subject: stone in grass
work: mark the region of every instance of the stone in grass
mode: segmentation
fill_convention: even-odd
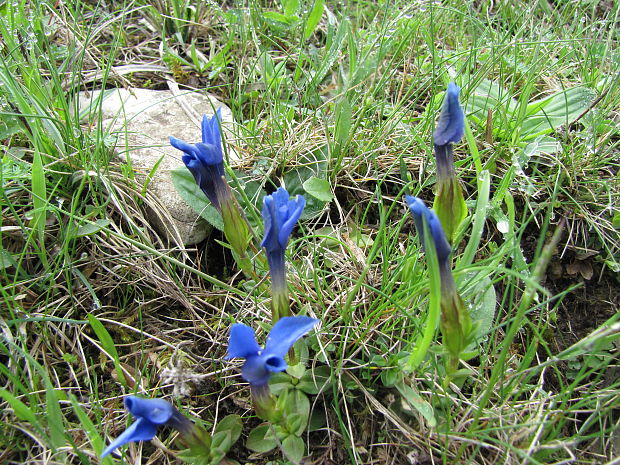
[[[169,144],[169,135],[191,143],[199,142],[201,135],[200,121],[203,115],[212,116],[219,107],[224,125],[223,137],[231,141],[230,127],[233,121],[231,110],[214,97],[195,92],[174,94],[168,90],[134,89],[106,89],[101,106],[101,122],[105,131],[116,137],[115,152],[124,159],[129,159],[139,182],[143,182],[156,164],[162,159],[153,177],[148,184],[148,190],[167,211],[158,213],[155,208],[151,208],[150,219],[158,231],[174,243],[193,245],[205,239],[212,227],[205,221],[183,200],[174,187],[171,172],[184,165],[179,151]],[[98,101],[101,91],[80,92],[79,106],[83,115],[90,120],[95,119],[87,114],[98,115]],[[237,161],[234,151],[228,150],[233,162]],[[172,218],[173,225],[161,218]]]

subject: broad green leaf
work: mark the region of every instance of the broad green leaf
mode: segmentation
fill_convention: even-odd
[[[46,400],[45,411],[48,429],[50,434],[51,445],[53,449],[58,449],[62,447],[66,444],[65,435],[65,428],[62,413],[60,407],[60,398],[59,393],[52,385],[49,379],[45,378],[46,390]]]
[[[277,443],[270,425],[266,424],[262,424],[252,430],[248,436],[246,443],[246,447],[254,452],[263,453],[273,450],[277,445]]]
[[[305,445],[303,440],[299,437],[294,435],[290,435],[285,438],[282,442],[282,448],[284,453],[288,459],[294,463],[300,463],[304,455],[305,449]]]
[[[488,111],[492,109],[494,120],[494,128],[507,127],[507,123],[512,115],[518,107],[517,101],[513,98],[509,91],[505,90],[498,84],[487,79],[483,79],[467,98],[467,104],[465,110],[468,118],[473,118],[477,123],[486,122]]]
[[[349,137],[352,123],[352,108],[347,98],[343,97],[339,102],[336,108],[336,117],[334,135],[334,141],[340,149],[344,145]]]
[[[462,296],[467,305],[472,320],[476,325],[476,332],[475,337],[479,341],[490,332],[494,324],[497,304],[496,299],[496,293],[492,282],[488,276],[488,270],[484,270],[478,273],[468,273],[467,278],[472,284],[465,289]]]
[[[395,385],[402,397],[403,401],[403,410],[407,413],[407,406],[415,410],[422,415],[422,416],[426,421],[429,427],[433,428],[437,425],[437,421],[434,415],[434,411],[431,405],[420,396],[417,391],[402,382]]]
[[[212,449],[218,449],[224,451],[228,451],[233,444],[231,432],[227,430],[223,430],[214,433],[212,437]]]
[[[310,195],[321,201],[326,202],[330,202],[334,197],[331,191],[331,186],[328,180],[318,178],[313,176],[305,181],[303,185],[304,190]]]
[[[288,374],[294,378],[299,379],[303,376],[306,371],[306,369],[303,363],[298,363],[294,365],[289,365],[287,369],[286,370],[287,374]]]
[[[315,0],[313,7],[310,12],[306,21],[304,29],[304,39],[308,39],[312,34],[319,23],[324,11],[324,0]]]
[[[286,399],[285,410],[288,415],[297,414],[301,417],[298,424],[299,428],[295,433],[300,435],[304,430],[306,428],[310,412],[310,403],[308,397],[300,390],[295,389],[289,391]]]
[[[282,0],[282,4],[284,13],[287,16],[292,16],[296,14],[299,8],[299,0]]]
[[[187,202],[190,207],[209,223],[221,231],[223,231],[223,224],[221,216],[217,210],[211,204],[205,195],[197,185],[191,173],[186,167],[179,167],[171,172],[171,176],[175,187],[183,199]]]
[[[554,154],[559,152],[562,148],[561,144],[555,139],[549,136],[543,136],[545,135],[536,137],[532,142],[527,144],[523,150],[523,154],[528,160],[533,157],[543,154]]]
[[[592,104],[596,97],[596,92],[590,89],[583,87],[574,87],[563,91],[559,92],[540,100],[532,102],[527,105],[526,116],[521,128],[521,133],[524,140],[532,139],[538,135],[549,133],[555,130],[560,126],[567,125],[573,122]]]

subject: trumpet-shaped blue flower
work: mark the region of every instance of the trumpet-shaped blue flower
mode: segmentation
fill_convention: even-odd
[[[406,200],[410,210],[413,215],[417,231],[420,236],[422,245],[424,246],[424,232],[423,221],[426,220],[427,226],[432,238],[435,248],[438,260],[441,267],[449,263],[449,258],[452,251],[451,247],[447,239],[440,221],[436,214],[432,210],[428,209],[422,200],[416,197],[406,195]]]
[[[305,205],[305,198],[299,194],[295,199],[290,199],[288,191],[280,186],[273,194],[265,196],[262,212],[265,234],[261,246],[265,248],[272,281],[272,287],[273,297],[272,301],[273,321],[275,322],[281,317],[289,314],[288,294],[286,285],[285,252],[291,233],[302,213]]]
[[[434,144],[441,146],[459,142],[464,133],[464,113],[459,102],[459,98],[460,88],[453,82],[448,85],[439,119],[434,134]]]
[[[185,142],[174,137],[170,137],[170,144],[185,153],[181,158],[194,177],[197,184],[216,208],[220,211],[223,198],[229,196],[229,190],[223,178],[224,174],[223,156],[220,131],[221,117],[221,112],[219,108],[212,118],[204,116],[202,122],[202,142],[191,144]]]
[[[238,323],[233,325],[230,333],[227,359],[239,357],[246,359],[242,369],[242,377],[254,388],[260,388],[266,386],[272,374],[286,370],[287,364],[283,358],[296,341],[308,332],[317,324],[319,320],[305,316],[294,316],[292,317],[283,317],[276,322],[268,336],[264,349],[261,349],[256,340],[254,330],[246,325]]]
[[[295,225],[303,212],[305,204],[305,200],[303,196],[299,195],[294,199],[290,199],[288,191],[283,187],[279,187],[273,194],[265,196],[262,214],[264,221],[265,237],[260,245],[266,249],[268,254],[273,253],[278,253],[286,248],[290,236]]]
[[[183,416],[178,410],[165,400],[161,399],[146,399],[133,396],[129,396],[124,399],[125,407],[137,420],[128,428],[105,449],[101,455],[102,459],[116,449],[130,442],[137,442],[147,440],[151,440],[155,435],[159,426],[166,424],[176,429],[182,433],[186,433],[193,427],[193,423]]]

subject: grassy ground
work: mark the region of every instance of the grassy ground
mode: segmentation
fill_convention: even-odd
[[[312,175],[328,181],[334,196],[329,203],[308,195],[308,211],[289,250],[294,310],[321,318],[321,328],[308,341],[310,368],[329,366],[330,387],[311,399],[319,429],[306,435],[308,463],[522,463],[618,463],[620,411],[618,283],[620,54],[618,50],[619,4],[611,1],[467,1],[325,2],[230,2],[45,0],[7,2],[0,5],[0,132],[2,140],[0,258],[0,463],[100,463],[100,450],[126,426],[121,399],[131,393],[170,398],[175,384],[161,374],[172,366],[201,381],[189,384],[191,395],[174,401],[208,426],[229,412],[244,416],[244,436],[257,423],[235,364],[223,361],[230,322],[269,322],[269,297],[239,277],[229,254],[217,243],[218,233],[199,246],[184,251],[159,236],[146,220],[146,209],[157,205],[134,177],[128,164],[113,157],[114,138],[97,124],[80,122],[75,95],[79,90],[130,86],[166,89],[171,79],[184,88],[213,93],[234,110],[238,151],[243,157],[247,175],[269,193],[284,181],[292,193],[304,193],[300,183]],[[435,171],[431,136],[447,82],[459,83],[471,133],[456,148],[457,165],[471,215],[455,254],[455,276],[470,309],[491,315],[488,334],[480,343],[478,355],[465,364],[472,371],[464,384],[444,388],[439,336],[423,364],[410,373],[401,364],[420,336],[428,309],[428,279],[424,258],[401,197],[407,192],[431,202]],[[124,463],[175,463],[173,437],[164,430],[157,441],[128,448]],[[265,463],[281,454],[251,455],[241,440],[229,455],[242,463]],[[534,102],[553,95],[570,113],[537,112]],[[545,249],[555,231],[560,235],[556,249]],[[248,218],[260,217],[254,205],[247,203]],[[167,72],[152,72],[152,65],[166,66]],[[215,285],[205,273],[230,286]]]

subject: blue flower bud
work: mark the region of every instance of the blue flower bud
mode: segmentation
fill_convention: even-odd
[[[424,247],[424,231],[423,222],[426,221],[427,227],[431,234],[432,241],[434,245],[440,267],[445,267],[448,263],[452,250],[450,245],[446,238],[443,228],[435,212],[427,208],[423,201],[419,198],[407,195],[406,200],[410,210],[413,215],[417,231],[421,239],[421,242]]]
[[[439,119],[434,134],[434,144],[440,146],[459,142],[464,133],[464,113],[459,103],[459,97],[460,88],[454,83],[450,83],[447,89]]]

